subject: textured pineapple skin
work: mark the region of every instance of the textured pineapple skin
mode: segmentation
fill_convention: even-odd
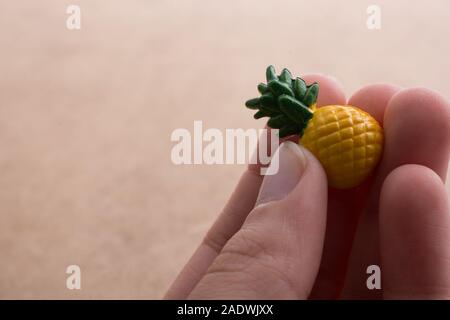
[[[353,106],[347,106],[331,105],[315,109],[312,119],[309,122],[301,138],[299,143],[312,152],[320,162],[324,168],[327,175],[329,186],[340,189],[345,189],[354,187],[358,185],[369,176],[379,161],[383,147],[383,130],[376,120],[367,113]]]

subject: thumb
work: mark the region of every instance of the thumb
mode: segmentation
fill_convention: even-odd
[[[306,299],[310,292],[319,268],[325,232],[327,197],[327,181],[321,166],[311,153],[292,142],[284,142],[274,155],[271,166],[278,166],[277,174],[265,176],[255,207],[248,216],[242,227],[226,244],[205,275],[190,294],[190,299]]]

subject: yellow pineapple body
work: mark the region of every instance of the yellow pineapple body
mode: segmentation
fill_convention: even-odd
[[[332,105],[314,109],[313,117],[308,123],[300,140],[300,144],[312,152],[321,163],[324,168],[328,178],[328,182],[330,186],[341,189],[354,187],[361,183],[372,171],[379,161],[382,152],[383,144],[383,130],[375,119],[367,113],[353,106],[347,106]]]
[[[266,70],[266,77],[267,83],[260,83],[257,88],[261,96],[246,101],[246,107],[257,111],[254,115],[255,119],[268,117],[268,126],[273,129],[279,129],[279,137],[283,138],[297,134],[301,136],[299,143],[311,151],[321,163],[327,175],[329,186],[342,189],[355,187],[370,175],[379,162],[383,147],[383,130],[375,119],[364,111],[352,106],[332,105],[316,108],[316,104],[319,92],[319,83],[308,84],[300,77],[293,78],[289,70],[283,69],[281,73],[277,75],[273,66],[268,66]]]

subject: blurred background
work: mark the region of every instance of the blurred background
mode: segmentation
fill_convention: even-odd
[[[298,1],[135,0],[123,1],[77,0],[1,1],[0,13],[0,298],[160,298],[195,248],[227,199],[244,167],[225,165],[175,166],[171,161],[171,132],[179,127],[193,131],[193,120],[202,120],[204,128],[261,128],[264,120],[255,122],[242,102],[256,94],[256,83],[264,79],[265,66],[287,67],[296,75],[314,72],[334,76],[341,82],[348,96],[367,83],[388,82],[407,87],[422,86],[433,88],[449,98],[450,52],[448,16],[450,5],[447,0],[420,1],[396,0]],[[65,269],[74,263],[82,269],[82,290],[67,290]],[[381,7],[381,30],[368,30],[366,8],[373,3]],[[68,30],[66,9],[71,3],[81,7],[81,30]]]

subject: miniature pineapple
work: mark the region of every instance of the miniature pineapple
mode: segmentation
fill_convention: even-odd
[[[316,108],[316,104],[319,88],[317,83],[308,86],[303,79],[299,78],[292,79],[291,73],[285,68],[278,77],[273,66],[269,66],[266,71],[267,84],[258,84],[258,90],[262,95],[258,98],[249,100],[245,103],[248,108],[258,110],[254,116],[256,118],[269,117],[268,126],[279,130],[280,138],[296,134],[301,136],[299,143],[312,152],[324,167],[330,186],[339,189],[351,188],[357,186],[373,171],[381,156],[383,145],[383,131],[377,121],[367,113],[353,106],[332,105]]]

